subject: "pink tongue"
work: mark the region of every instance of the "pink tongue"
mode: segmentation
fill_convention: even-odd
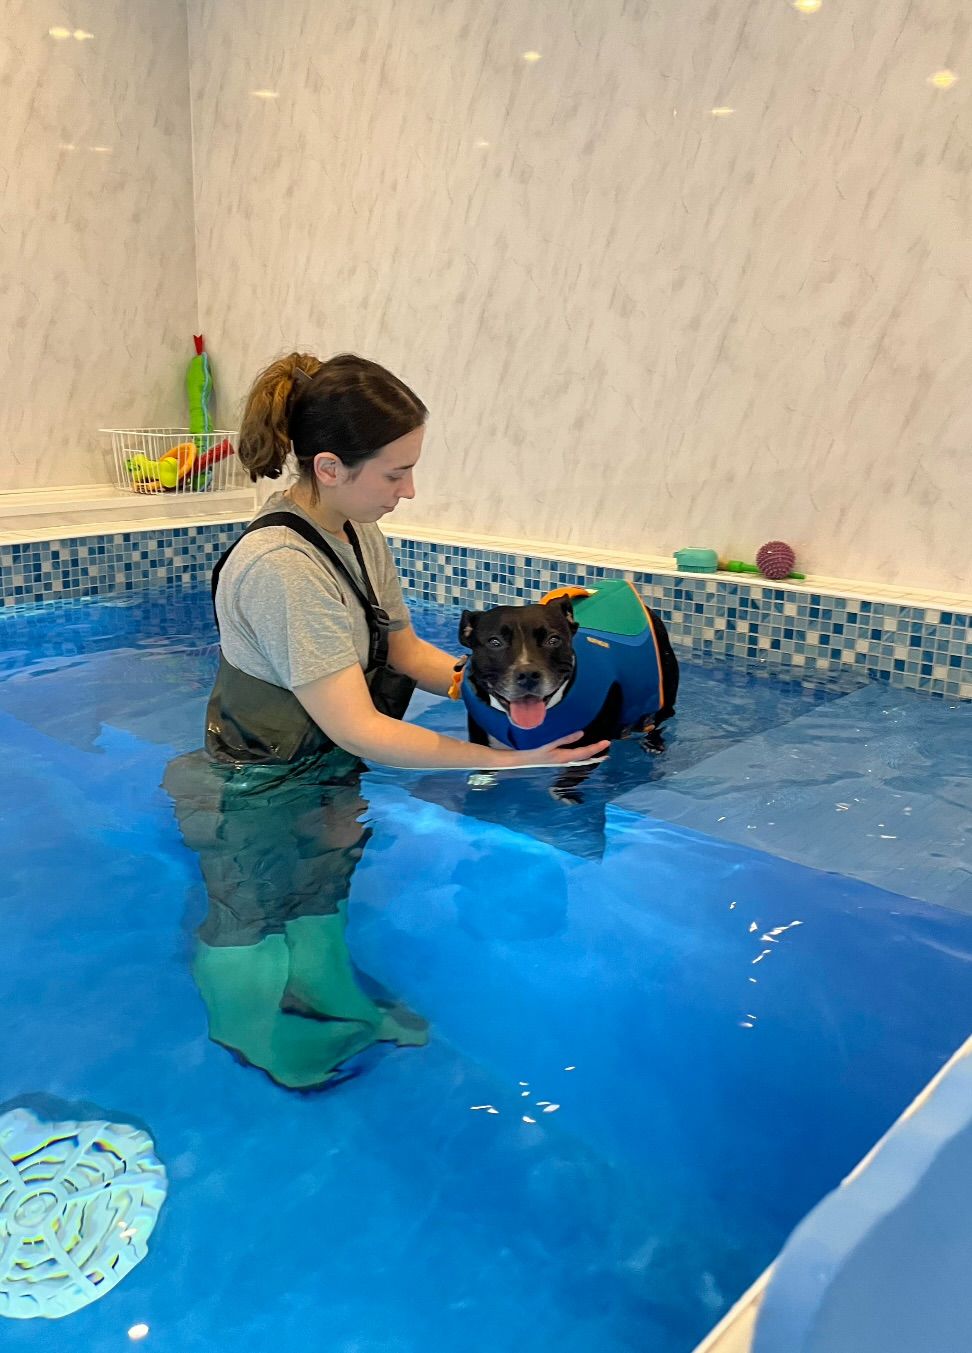
[[[511,721],[516,727],[527,730],[535,729],[543,723],[546,712],[546,705],[542,699],[534,697],[527,698],[511,701],[509,707]]]

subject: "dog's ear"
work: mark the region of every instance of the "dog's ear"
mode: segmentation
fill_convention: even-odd
[[[482,613],[464,610],[461,617],[458,632],[459,643],[466,648],[471,648],[477,622]]]
[[[559,609],[567,621],[570,630],[572,634],[578,630],[579,625],[574,616],[573,605],[569,596],[557,596],[546,602],[545,605]]]

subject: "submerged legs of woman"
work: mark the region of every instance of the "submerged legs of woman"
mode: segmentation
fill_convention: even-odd
[[[332,753],[293,767],[226,768],[197,753],[175,759],[166,770],[165,785],[173,800],[186,844],[197,852],[209,895],[209,912],[199,929],[191,970],[207,1009],[210,1037],[287,1088],[307,1089],[341,1078],[342,1064],[379,1042],[418,1046],[428,1041],[428,1025],[355,968],[346,943],[347,906],[353,872],[371,832],[360,821],[367,804],[360,796],[360,766],[342,752]]]

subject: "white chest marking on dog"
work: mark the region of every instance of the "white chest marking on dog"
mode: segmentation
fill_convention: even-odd
[[[546,704],[548,709],[558,704],[564,697],[566,691],[569,678],[547,699]]]

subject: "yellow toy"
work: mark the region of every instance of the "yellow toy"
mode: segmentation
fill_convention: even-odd
[[[196,457],[196,445],[192,442],[187,442],[179,445],[165,454],[158,462],[158,472],[163,488],[174,489],[190,472]]]
[[[196,448],[194,442],[185,442],[171,449],[157,460],[152,460],[140,452],[126,460],[126,468],[131,476],[134,488],[141,492],[157,492],[161,490],[174,490],[189,474],[196,458]]]

